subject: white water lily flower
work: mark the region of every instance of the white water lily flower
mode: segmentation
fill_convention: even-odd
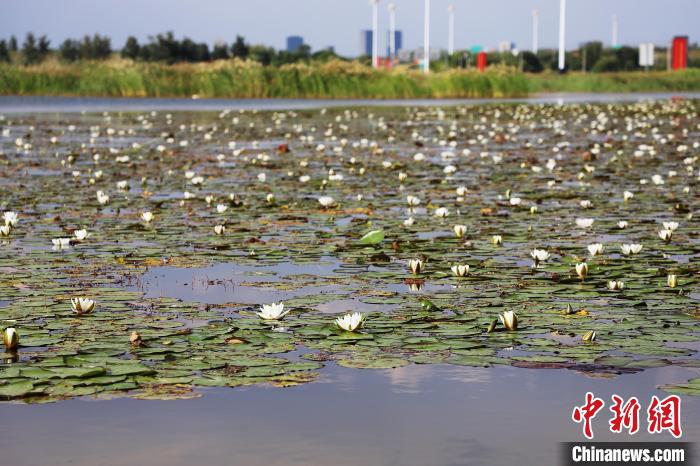
[[[576,220],[576,225],[580,228],[589,228],[593,225],[594,221],[594,219],[590,218],[579,218],[577,219]]]
[[[18,216],[16,212],[12,211],[5,211],[3,214],[3,219],[6,226],[10,226],[15,227],[18,222]]]
[[[90,234],[88,233],[86,229],[82,229],[78,230],[75,230],[74,233],[75,239],[78,241],[82,241],[86,239]]]
[[[667,283],[670,288],[674,288],[676,287],[678,283],[677,279],[677,275],[673,274],[668,274],[667,279]]]
[[[421,202],[419,198],[415,196],[411,195],[408,195],[406,198],[407,203],[410,207],[414,207],[419,205]]]
[[[467,264],[459,264],[451,267],[451,270],[454,275],[458,277],[462,277],[466,276],[469,272],[471,267]]]
[[[128,187],[128,180],[117,181],[117,188],[121,190],[126,190]]]
[[[453,229],[455,233],[455,235],[459,238],[463,238],[466,233],[467,229],[466,225],[457,224],[459,225],[454,225]]]
[[[545,261],[550,257],[550,253],[548,251],[540,249],[533,249],[530,254],[534,261],[537,263]]]
[[[356,312],[350,313],[336,319],[335,322],[338,327],[346,331],[353,332],[357,330],[363,326],[365,321],[365,317],[363,314]]]
[[[628,222],[623,220],[621,221],[619,221],[617,225],[618,225],[618,228],[623,229],[627,228],[628,224]]]
[[[643,246],[640,244],[625,244],[621,245],[621,250],[624,255],[637,254],[642,250]]]
[[[223,225],[219,224],[214,227],[214,231],[216,235],[222,235],[225,233],[226,227]]]
[[[512,311],[506,311],[501,314],[499,314],[499,318],[501,322],[507,330],[512,331],[517,330],[518,324],[518,318],[516,313]]]
[[[578,276],[583,280],[585,279],[588,274],[588,267],[587,263],[583,262],[584,263],[580,263],[576,264],[575,269]]]
[[[491,243],[496,246],[498,246],[502,245],[503,240],[502,235],[493,235],[491,239]]]
[[[318,202],[320,203],[322,207],[327,208],[333,205],[335,201],[334,200],[331,196],[322,196],[318,198]]]
[[[228,207],[227,205],[223,204],[218,204],[216,207],[216,209],[217,213],[222,214],[227,211]]]
[[[449,212],[447,208],[443,207],[439,207],[434,211],[434,215],[439,218],[444,218],[448,216],[449,214]]]
[[[264,304],[260,307],[260,312],[255,313],[260,317],[265,320],[279,320],[283,318],[291,310],[284,311],[284,305],[281,301],[280,303]]]
[[[607,286],[610,291],[620,291],[624,289],[625,285],[622,281],[621,281],[612,280],[608,281]]]
[[[663,241],[668,242],[671,240],[672,236],[672,231],[667,229],[663,229],[658,232],[658,235]]]
[[[679,223],[674,221],[670,221],[668,222],[663,222],[664,229],[668,230],[672,232],[677,230],[679,227]]]
[[[263,182],[267,181],[266,180],[266,174],[264,173],[259,173],[257,176],[258,181]]]
[[[398,175],[398,178],[400,182],[402,182],[406,180],[408,176],[406,173],[402,172],[401,171]]]
[[[403,225],[404,223],[404,226],[408,227],[412,226],[415,222],[414,218],[412,217],[407,218],[409,219],[404,220]]]
[[[0,227],[0,236],[9,236],[11,232],[11,226],[9,225],[3,225],[1,226]]]
[[[581,200],[580,202],[580,206],[585,209],[588,209],[593,207],[593,205],[591,201],[589,200]]]
[[[53,238],[52,241],[54,248],[59,249],[66,248],[70,246],[70,244],[71,238]]]
[[[414,274],[419,274],[424,268],[424,262],[420,259],[410,259],[408,263],[410,271]]]
[[[141,213],[141,219],[146,223],[150,223],[154,218],[154,216],[152,212],[148,211]]]
[[[93,300],[86,298],[78,297],[80,298],[75,298],[71,299],[71,304],[72,310],[76,313],[80,315],[89,313],[93,311],[97,303]]]
[[[513,206],[518,206],[522,203],[522,199],[518,197],[511,197],[509,201],[510,205]]]
[[[102,191],[97,191],[96,195],[98,203],[101,205],[105,205],[109,200],[110,199],[109,195],[107,195]]]
[[[634,197],[634,195],[632,192],[628,191],[624,191],[623,194],[623,200],[626,202]]]
[[[275,197],[273,193],[268,193],[266,197],[266,202],[269,203],[273,203],[275,199]]]
[[[603,244],[599,243],[593,243],[595,244],[588,245],[587,248],[589,252],[592,257],[602,254],[604,248]]]

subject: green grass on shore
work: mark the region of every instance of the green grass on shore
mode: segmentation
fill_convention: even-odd
[[[700,70],[688,70],[681,72],[637,72],[590,74],[571,73],[562,75],[552,73],[528,74],[495,67],[484,73],[471,70],[456,70],[433,73],[427,76],[419,72],[403,69],[391,71],[375,71],[357,63],[331,62],[312,65],[291,65],[280,67],[266,67],[250,62],[230,61],[201,64],[186,64],[170,65],[113,60],[115,61],[66,64],[51,62],[36,66],[0,65],[0,95],[45,95],[121,97],[188,97],[195,95],[205,98],[445,98],[520,97],[542,92],[700,91]]]

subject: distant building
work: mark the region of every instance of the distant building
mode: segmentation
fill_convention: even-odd
[[[372,56],[373,48],[372,34],[372,30],[362,30],[360,36],[360,55]]]
[[[287,39],[287,45],[286,50],[290,53],[297,53],[304,44],[303,37],[299,36],[288,36]]]
[[[402,44],[402,31],[397,30],[394,32],[395,44],[395,51],[397,55],[403,49]],[[387,58],[390,54],[390,47],[391,31],[387,31]]]

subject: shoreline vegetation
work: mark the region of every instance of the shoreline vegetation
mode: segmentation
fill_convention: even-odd
[[[426,76],[419,71],[400,68],[390,71],[373,69],[360,63],[335,60],[313,64],[298,63],[275,67],[264,66],[257,62],[234,59],[202,63],[181,63],[177,64],[149,63],[121,59],[105,61],[84,61],[73,63],[47,62],[29,66],[0,63],[0,95],[41,96],[140,97],[261,98],[316,98],[339,99],[366,98],[388,99],[417,98],[479,98],[524,97],[540,93],[563,92],[663,92],[700,91],[700,68],[681,71],[635,71],[600,73],[569,72],[563,75],[554,72],[524,73],[508,67],[492,66],[485,72],[460,69],[434,72]]]

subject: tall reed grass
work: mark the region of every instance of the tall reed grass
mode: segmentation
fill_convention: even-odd
[[[212,98],[447,98],[520,97],[539,92],[611,92],[634,91],[700,91],[700,70],[688,70],[684,72],[637,72],[606,74],[523,74],[508,69],[495,67],[483,73],[472,70],[452,70],[425,75],[415,70],[401,69],[389,71],[376,71],[358,63],[335,61],[311,65],[296,64],[279,67],[265,67],[255,62],[232,60],[209,63],[171,65],[114,60],[106,62],[84,62],[72,64],[49,62],[34,66],[0,65],[0,95],[55,95],[121,97],[189,97],[193,95]]]

